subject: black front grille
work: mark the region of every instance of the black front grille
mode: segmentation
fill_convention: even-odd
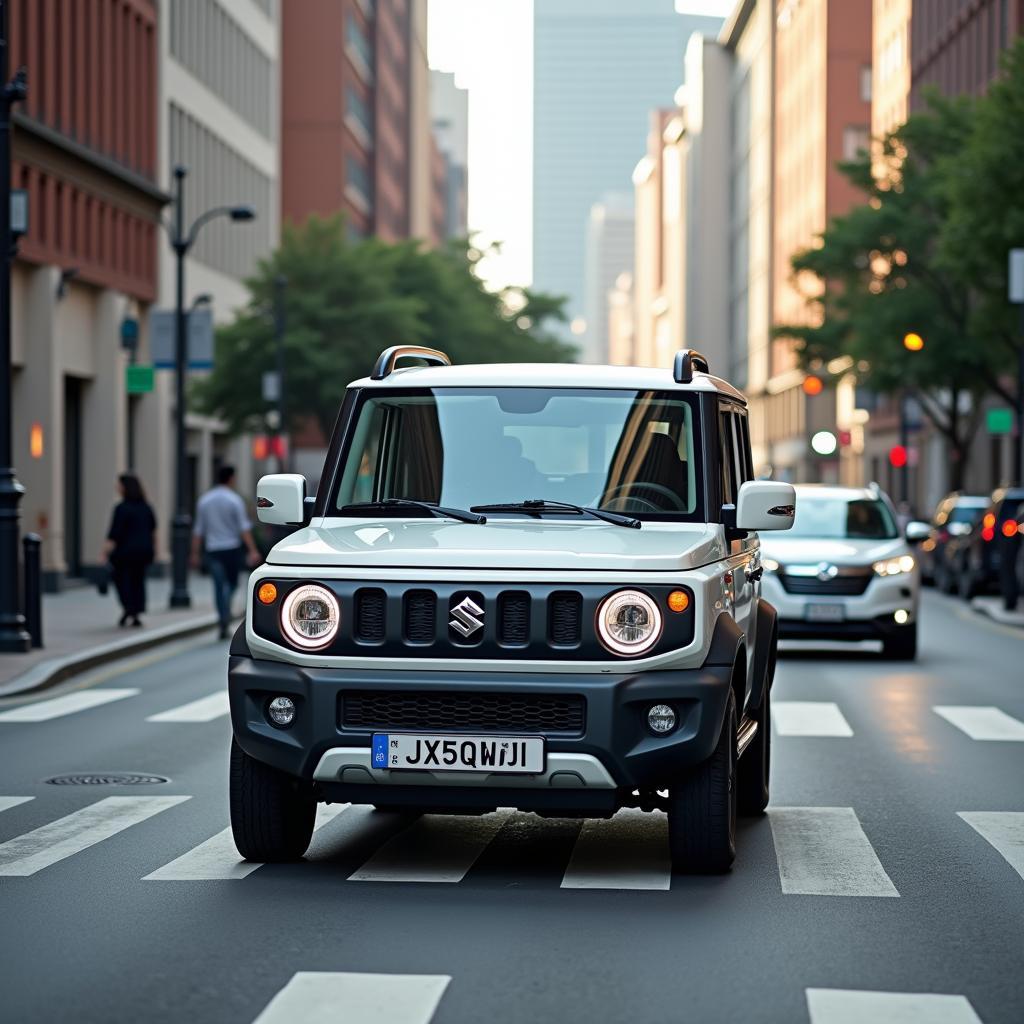
[[[429,644],[434,641],[436,628],[436,596],[433,591],[423,590],[409,590],[404,597],[404,635],[406,642],[413,644]]]
[[[404,728],[417,730],[498,732],[511,735],[522,733],[582,734],[585,728],[586,702],[582,696],[488,693],[447,693],[376,691],[344,692],[341,696],[341,719],[343,727],[370,729]]]
[[[549,633],[551,642],[556,645],[566,647],[578,645],[581,639],[581,618],[582,602],[580,593],[568,591],[552,593],[549,605]]]
[[[377,587],[358,590],[355,596],[356,613],[355,622],[355,636],[358,641],[365,643],[379,643],[385,640],[385,619],[386,597],[385,592]]]
[[[525,645],[529,639],[530,613],[530,595],[522,591],[509,591],[501,594],[498,601],[498,640],[502,645],[511,646]]]
[[[781,581],[784,589],[789,593],[799,595],[840,596],[858,596],[864,593],[871,579],[870,574],[860,574],[856,575],[841,575],[829,580],[820,580],[815,577],[806,577],[782,576]]]

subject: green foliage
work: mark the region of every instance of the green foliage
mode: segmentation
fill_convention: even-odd
[[[262,429],[271,406],[262,399],[262,374],[275,368],[273,313],[274,280],[280,275],[286,276],[286,406],[290,426],[312,417],[328,437],[345,388],[351,380],[367,375],[379,351],[393,344],[421,344],[445,350],[456,363],[570,361],[575,351],[554,338],[544,327],[553,319],[564,319],[561,298],[510,290],[497,294],[486,291],[473,269],[485,254],[465,243],[452,243],[438,250],[425,250],[416,242],[389,244],[374,238],[352,240],[341,217],[328,219],[310,218],[303,226],[285,226],[279,250],[260,264],[256,275],[247,282],[251,298],[232,323],[218,330],[214,372],[196,384],[194,398],[199,408],[223,419],[234,433]]]

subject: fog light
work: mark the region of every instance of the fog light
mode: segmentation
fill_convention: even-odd
[[[894,619],[897,624],[902,625],[906,624],[910,618],[910,614],[908,610],[900,609],[894,612]]]
[[[667,734],[675,728],[677,719],[674,710],[669,706],[662,704],[656,704],[649,709],[647,719],[649,728],[656,734]]]
[[[295,705],[292,699],[284,696],[278,696],[270,701],[267,712],[272,724],[282,727],[290,726],[295,715]]]

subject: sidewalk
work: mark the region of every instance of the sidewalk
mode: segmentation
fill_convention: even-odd
[[[147,586],[148,612],[142,616],[143,626],[121,628],[117,624],[121,611],[113,586],[104,598],[91,586],[81,586],[43,597],[43,649],[32,649],[28,654],[0,654],[0,698],[47,686],[93,666],[214,626],[217,620],[212,605],[212,590],[209,578],[194,573],[190,578],[189,587],[193,603],[191,608],[169,610],[170,578],[150,580]],[[241,608],[240,595],[236,592],[235,608]]]
[[[1024,629],[1024,598],[1019,602],[1016,610],[1012,612],[1004,610],[1002,598],[991,596],[973,598],[971,605],[973,609],[1004,625],[1015,626]]]

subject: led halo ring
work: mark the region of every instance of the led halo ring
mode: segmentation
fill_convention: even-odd
[[[296,588],[289,593],[282,604],[280,618],[281,629],[288,641],[298,648],[306,650],[317,650],[330,644],[337,634],[340,624],[340,608],[336,596],[325,587],[314,584],[307,584]],[[304,635],[297,630],[292,621],[292,612],[297,602],[313,598],[322,600],[328,607],[334,626],[323,634],[313,638]]]
[[[656,645],[661,636],[663,628],[663,615],[657,602],[647,594],[639,590],[627,589],[615,592],[604,599],[600,604],[597,611],[597,632],[602,644],[611,652],[623,656],[633,656],[646,653]],[[646,611],[651,628],[643,639],[631,642],[623,640],[612,634],[608,624],[610,614],[618,611],[624,605],[638,605]]]

